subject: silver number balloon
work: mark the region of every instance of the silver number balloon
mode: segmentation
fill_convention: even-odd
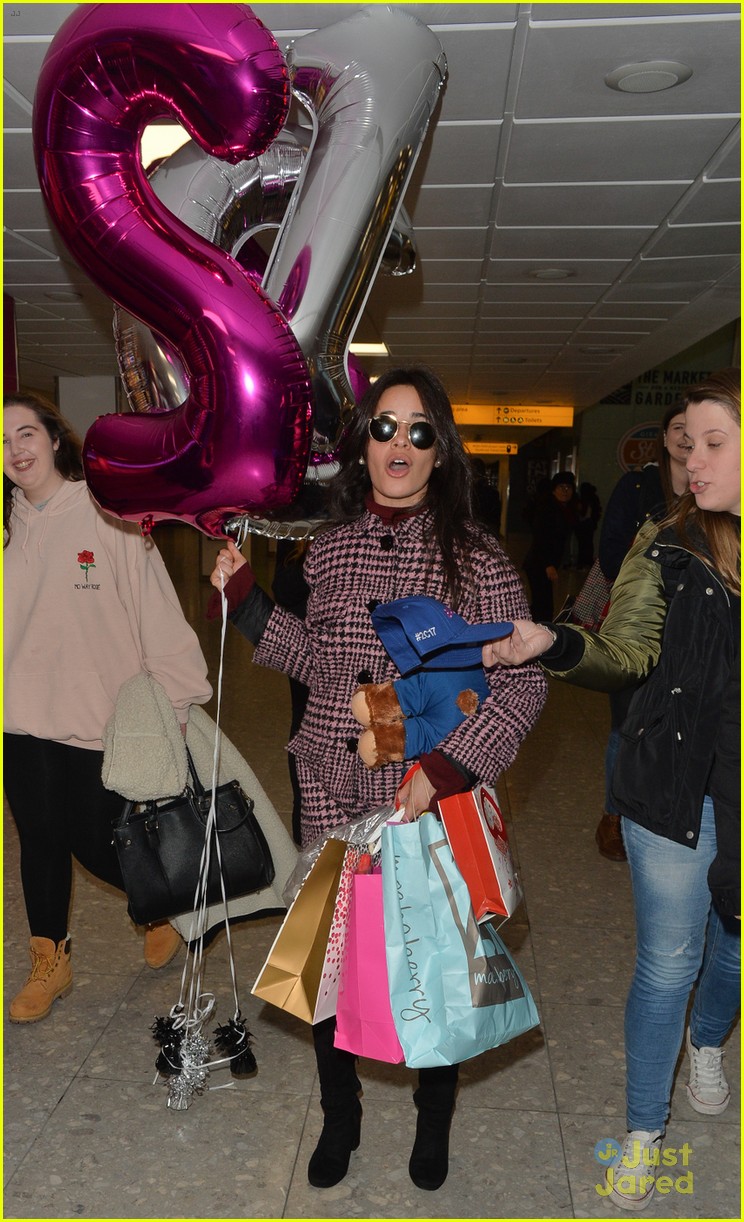
[[[331,450],[355,402],[345,369],[346,351],[370,291],[447,71],[443,50],[436,36],[413,15],[391,7],[374,6],[302,37],[290,46],[287,56],[293,91],[315,117],[317,132],[263,280],[263,288],[280,304],[307,360],[313,385],[315,445],[324,442]]]

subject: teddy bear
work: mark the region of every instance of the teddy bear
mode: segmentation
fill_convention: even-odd
[[[408,677],[377,684],[363,684],[354,692],[351,702],[351,712],[364,730],[358,741],[358,755],[368,768],[377,768],[388,762],[416,758],[432,749],[467,716],[475,712],[489,691],[483,670],[470,669],[464,670],[422,671]]]
[[[481,643],[510,634],[513,626],[509,621],[472,626],[441,603],[427,596],[414,596],[372,606],[372,625],[402,677],[377,684],[364,683],[354,691],[351,701],[351,713],[364,729],[356,746],[361,760],[372,769],[389,762],[415,759],[436,747],[449,732],[475,711],[490,692],[481,661]]]

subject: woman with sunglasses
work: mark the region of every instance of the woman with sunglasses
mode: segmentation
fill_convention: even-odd
[[[211,580],[218,590],[224,579],[230,619],[256,646],[254,662],[283,671],[309,686],[309,699],[302,726],[289,745],[295,757],[302,796],[302,840],[306,845],[324,831],[398,799],[413,813],[431,809],[439,798],[470,789],[479,778],[493,784],[512,763],[520,743],[537,720],[545,699],[545,683],[538,666],[496,671],[489,677],[490,696],[432,751],[422,756],[413,780],[401,785],[411,760],[368,769],[356,753],[360,727],[350,711],[351,696],[360,683],[379,683],[400,677],[373,629],[370,612],[377,604],[412,595],[433,596],[472,623],[524,618],[527,604],[516,572],[495,538],[478,525],[473,516],[471,466],[456,427],[450,402],[440,380],[427,368],[416,366],[388,371],[373,384],[356,409],[341,446],[341,469],[330,487],[330,524],[314,541],[305,559],[305,577],[310,589],[305,622],[276,606],[256,584],[248,565],[231,541],[219,554]],[[354,1056],[334,1048],[334,1018],[313,1026],[324,1117],[323,1133],[307,1168],[310,1184],[330,1188],[346,1176],[351,1152],[359,1146],[361,1113]],[[408,1171],[418,1188],[439,1189],[447,1176],[449,1127],[457,1082],[458,1066],[419,1071],[417,1129]],[[215,595],[212,613],[218,613],[219,601]]]

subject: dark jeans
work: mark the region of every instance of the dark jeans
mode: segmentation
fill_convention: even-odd
[[[525,562],[524,569],[529,581],[531,597],[530,605],[531,617],[536,622],[543,621],[552,622],[554,614],[554,585],[547,576],[545,567],[541,565],[534,566],[529,562]]]
[[[4,734],[4,787],[19,834],[21,853],[21,878],[31,936],[50,938],[56,944],[67,936],[71,893],[73,856],[93,875],[124,891],[111,831],[112,821],[121,813],[124,798],[104,788],[101,781],[102,753],[23,735]]]

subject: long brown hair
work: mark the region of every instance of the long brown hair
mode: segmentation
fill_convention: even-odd
[[[81,451],[81,442],[68,422],[51,401],[38,394],[22,392],[4,395],[3,406],[4,410],[14,406],[26,407],[33,411],[38,420],[45,428],[52,442],[59,442],[58,447],[54,454],[54,461],[57,471],[67,480],[77,482],[84,479]],[[16,485],[4,473],[3,478],[4,519],[4,547],[9,542],[11,530],[10,521],[12,509],[12,493]]]
[[[472,500],[473,481],[471,464],[456,426],[450,401],[442,382],[432,370],[421,364],[387,370],[372,384],[356,407],[340,447],[341,470],[329,486],[331,523],[355,521],[363,514],[371,483],[367,467],[359,462],[365,455],[368,442],[368,422],[374,415],[381,397],[388,388],[401,385],[410,386],[416,391],[429,421],[435,428],[438,466],[431,471],[425,504],[433,516],[434,528],[429,543],[429,565],[440,557],[444,569],[449,599],[453,610],[457,608],[464,590],[474,579],[471,557],[475,545],[482,551],[492,549],[486,532],[478,533],[473,515]]]
[[[660,425],[656,441],[656,456],[665,504],[668,513],[676,503],[677,497],[673,484],[671,470],[671,458],[665,444],[665,436],[671,422],[676,417],[684,414],[686,404],[684,400],[680,399],[665,412]]]
[[[711,563],[732,592],[740,597],[740,561],[741,533],[740,518],[730,513],[698,509],[693,493],[684,494],[662,524],[674,526],[683,545],[710,567]],[[705,381],[694,386],[685,397],[685,406],[709,400],[720,404],[728,413],[740,429],[740,369],[729,368],[710,375]],[[705,539],[709,554],[704,551],[699,542],[701,536]]]

